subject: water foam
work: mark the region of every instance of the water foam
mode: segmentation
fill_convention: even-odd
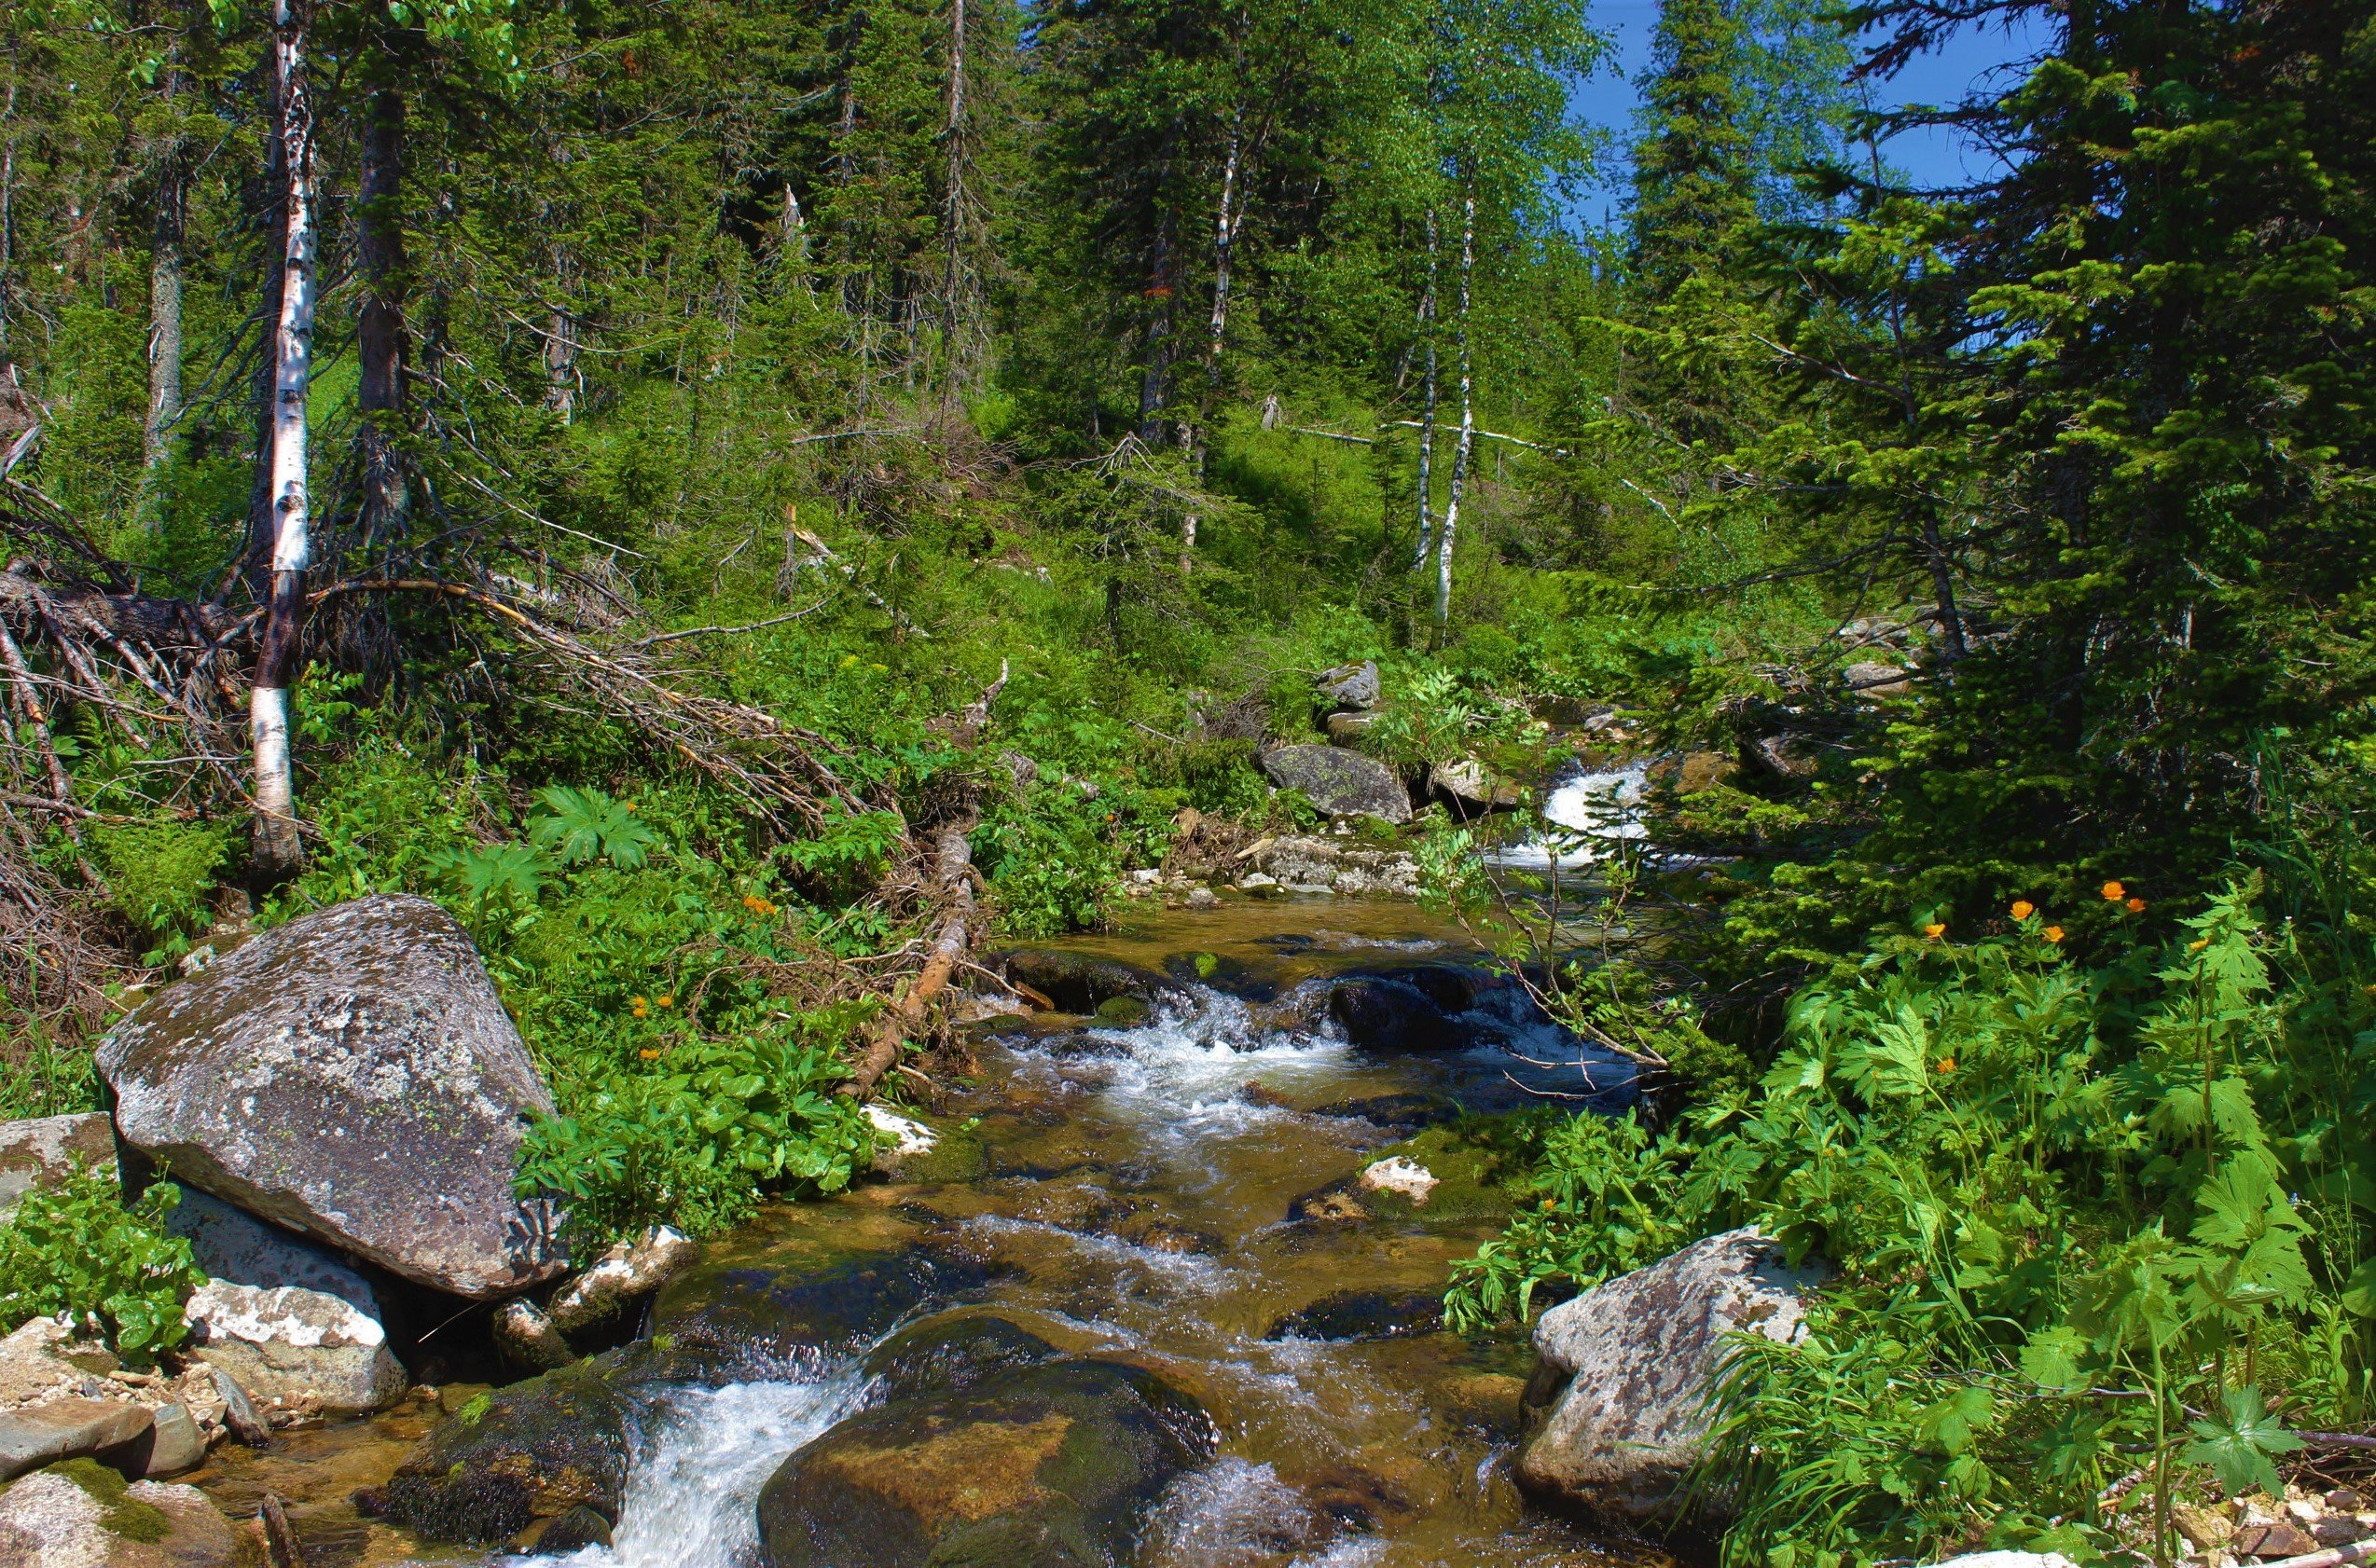
[[[715,1389],[672,1390],[661,1409],[657,1435],[631,1466],[611,1549],[591,1546],[563,1557],[504,1559],[509,1568],[745,1568],[757,1558],[755,1502],[764,1484],[788,1455],[813,1440],[863,1402],[867,1380],[853,1368],[819,1382],[738,1382]]]

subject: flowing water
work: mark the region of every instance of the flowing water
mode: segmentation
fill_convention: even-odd
[[[1528,1356],[1523,1342],[1467,1343],[1417,1320],[1457,1260],[1499,1229],[1498,1200],[1474,1182],[1447,1181],[1426,1207],[1400,1218],[1290,1220],[1300,1202],[1347,1181],[1408,1133],[1414,1096],[1499,1109],[1544,1089],[1614,1107],[1630,1093],[1615,1065],[1529,1016],[1520,993],[1487,990],[1458,1021],[1465,1048],[1391,1056],[1357,1049],[1326,1016],[1327,989],[1346,970],[1478,959],[1460,932],[1434,926],[1409,907],[1308,901],[1159,915],[1146,930],[1063,944],[1184,977],[1155,1013],[1132,1028],[1012,1020],[984,1025],[974,1045],[980,1070],[932,1106],[932,1121],[980,1145],[978,1175],[943,1184],[873,1182],[835,1201],[774,1208],[712,1252],[779,1264],[820,1251],[925,1243],[960,1249],[985,1265],[989,1283],[946,1311],[993,1313],[1071,1352],[1114,1356],[1152,1369],[1201,1402],[1219,1428],[1219,1459],[1176,1481],[1146,1519],[1136,1561],[1144,1568],[1250,1568],[1260,1565],[1575,1564],[1643,1560],[1645,1547],[1596,1538],[1529,1507],[1508,1478]],[[780,1460],[870,1396],[854,1356],[805,1382],[744,1383],[670,1395],[631,1475],[613,1548],[581,1550],[567,1568],[733,1568],[753,1561],[753,1500]],[[283,1455],[278,1487],[314,1514],[318,1568],[347,1561],[467,1561],[353,1520],[336,1491],[303,1485]],[[1325,1339],[1283,1319],[1344,1293],[1364,1293],[1378,1338]],[[400,1413],[352,1427],[345,1476],[384,1465],[424,1421]],[[219,1493],[262,1489],[235,1458],[199,1477]]]

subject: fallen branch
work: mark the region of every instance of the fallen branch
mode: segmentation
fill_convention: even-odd
[[[946,986],[952,972],[971,943],[975,905],[972,886],[970,844],[963,828],[954,825],[941,831],[935,842],[932,881],[943,913],[924,966],[905,993],[877,1021],[866,1050],[839,1093],[853,1098],[864,1099],[897,1060],[904,1046],[920,1024],[931,1003]]]

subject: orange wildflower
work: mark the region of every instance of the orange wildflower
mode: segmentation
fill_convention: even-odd
[[[2027,920],[2035,912],[2035,906],[2027,900],[2020,900],[2013,902],[2010,907],[2010,915],[2017,921]]]
[[[664,1009],[672,1008],[674,1001],[673,994],[663,994],[657,999],[657,1005]]]
[[[1936,922],[1927,924],[1924,928],[1925,936],[1929,940],[1937,941],[1943,937],[1946,928],[1944,924]]]
[[[2133,914],[2142,914],[2147,906],[2146,901],[2139,897],[2130,897],[2125,901],[2125,907]]]
[[[662,1053],[658,1049],[645,1048],[639,1052],[640,1058],[646,1061],[655,1061],[659,1059]]]
[[[2065,933],[2063,928],[2058,925],[2051,925],[2046,927],[2042,934],[2050,943],[2060,943],[2064,939]]]
[[[2122,883],[2117,880],[2108,880],[2101,887],[2101,895],[2107,901],[2119,902],[2126,897],[2126,890]]]
[[[1951,1056],[1939,1061],[1938,1069],[1941,1074],[1952,1074],[1955,1069],[1955,1059]]]

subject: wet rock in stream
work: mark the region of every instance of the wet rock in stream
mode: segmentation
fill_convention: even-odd
[[[843,1421],[787,1460],[762,1491],[757,1512],[766,1568],[912,1568],[961,1561],[973,1568],[1099,1568],[1126,1559],[1147,1508],[1176,1476],[1211,1456],[1214,1435],[1200,1407],[1142,1369],[1099,1360],[1074,1360],[1010,1370],[959,1391],[904,1400]]]
[[[1051,949],[1026,948],[1013,950],[989,960],[1012,983],[1035,990],[1060,1012],[1094,1015],[1105,1002],[1126,997],[1147,1005],[1183,994],[1183,988],[1162,974],[1128,963],[1081,953]]]
[[[382,1493],[387,1517],[433,1541],[494,1541],[511,1538],[532,1522],[584,1505],[615,1520],[632,1457],[670,1390],[816,1372],[834,1357],[861,1349],[924,1303],[978,1286],[988,1275],[980,1266],[939,1249],[913,1246],[891,1252],[851,1254],[792,1268],[724,1261],[698,1265],[677,1276],[654,1303],[652,1336],[470,1400],[449,1417],[403,1462]]]
[[[879,1381],[887,1398],[893,1400],[960,1391],[1002,1373],[1057,1359],[1060,1353],[1044,1340],[1002,1318],[990,1316],[939,1316],[913,1325],[887,1341],[868,1356],[864,1365],[869,1377]]]
[[[1294,1340],[1326,1341],[1373,1341],[1436,1332],[1444,1328],[1444,1307],[1440,1293],[1359,1290],[1337,1292],[1278,1318],[1263,1337],[1270,1341]]]
[[[861,1348],[924,1302],[978,1288],[988,1280],[988,1271],[976,1260],[946,1249],[913,1246],[892,1252],[856,1254],[820,1266],[725,1261],[702,1264],[678,1276],[660,1293],[652,1309],[653,1343],[666,1359],[687,1369],[689,1381],[721,1382],[735,1374],[780,1376],[785,1367],[815,1368],[825,1355]]]

